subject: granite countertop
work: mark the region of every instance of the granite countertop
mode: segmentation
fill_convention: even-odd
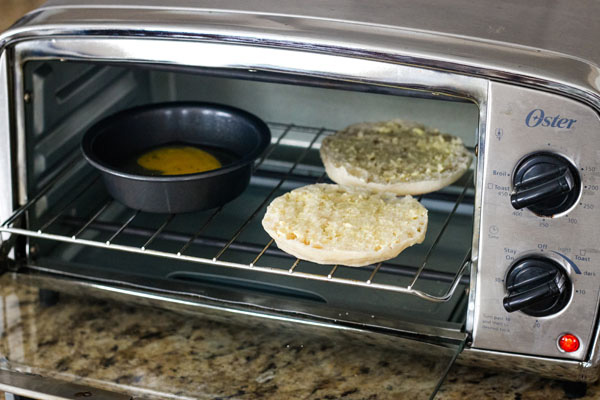
[[[362,346],[342,340],[311,337],[298,332],[267,329],[252,329],[174,312],[62,294],[56,306],[42,306],[38,299],[38,289],[22,279],[15,281],[13,274],[7,273],[0,277],[0,300],[3,324],[0,339],[0,368],[31,373],[146,398],[163,399],[399,399],[427,399],[443,367],[433,359],[383,348]],[[478,368],[454,366],[436,399],[557,399],[565,397],[565,391],[559,382],[520,373],[500,372]],[[600,398],[600,384],[590,385],[585,399]]]

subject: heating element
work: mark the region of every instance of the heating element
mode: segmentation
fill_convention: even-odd
[[[418,263],[404,265],[392,260],[358,269],[337,265],[318,265],[295,258],[276,248],[271,240],[263,244],[242,240],[241,236],[249,229],[261,229],[260,222],[269,202],[287,187],[328,181],[322,167],[306,163],[306,158],[314,157],[323,138],[335,130],[287,124],[269,123],[273,136],[271,145],[254,166],[253,184],[268,181],[269,189],[258,204],[243,210],[244,219],[237,221],[237,228],[229,237],[224,238],[215,233],[215,220],[236,205],[231,203],[205,213],[149,215],[152,224],[136,225],[146,213],[134,210],[125,210],[116,217],[110,210],[116,207],[125,208],[107,196],[103,190],[99,175],[87,166],[79,153],[38,192],[36,196],[18,209],[0,226],[0,231],[34,238],[189,262],[311,280],[315,280],[412,295],[433,302],[444,302],[450,300],[460,283],[468,282],[465,272],[470,268],[471,246],[463,248],[464,256],[461,262],[448,268],[438,268],[431,263],[431,257],[448,236],[447,231],[461,206],[472,211],[472,171],[467,172],[459,187],[451,187],[435,193],[419,197],[419,201],[447,204],[430,211],[430,217],[435,212],[438,223],[428,228],[428,236],[433,236]],[[55,190],[72,178],[72,170],[89,169],[82,184],[53,212],[38,219],[26,216],[40,206],[48,192]],[[74,211],[88,194],[100,190],[105,199],[82,215]],[[301,147],[290,163],[284,163],[272,156],[285,145]],[[171,227],[175,219],[191,220],[197,228],[194,232],[181,232]],[[431,280],[444,285],[444,290],[437,289],[432,291],[416,288],[421,280]],[[121,236],[135,236],[144,241],[141,245],[122,244]],[[227,256],[232,251],[244,254],[248,262],[230,261]],[[264,261],[265,254],[282,260],[276,267]],[[206,253],[201,256],[194,255],[192,250],[197,247],[212,251],[212,257]],[[157,241],[167,241],[172,243],[168,251],[155,246]],[[391,276],[402,277],[401,281],[387,279]],[[30,226],[23,225],[25,220],[30,221]],[[298,134],[307,140],[297,140]]]

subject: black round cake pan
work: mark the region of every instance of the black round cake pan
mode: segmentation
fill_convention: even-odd
[[[239,196],[249,184],[253,161],[269,146],[271,135],[268,126],[256,116],[234,107],[209,103],[187,102],[183,103],[164,103],[133,108],[118,113],[101,120],[90,128],[84,135],[81,146],[84,155],[88,162],[100,171],[108,192],[117,200],[133,209],[158,213],[178,213],[204,210],[220,206]],[[231,155],[231,161],[214,170],[184,175],[161,175],[155,176],[133,173],[124,169],[123,165],[137,155],[154,148],[174,143],[216,149]]]

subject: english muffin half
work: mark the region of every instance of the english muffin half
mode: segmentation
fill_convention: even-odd
[[[465,147],[461,139],[452,135],[443,133],[416,123],[395,120],[386,122],[362,123],[352,125],[324,139],[319,152],[328,175],[334,182],[344,185],[364,187],[377,192],[391,192],[401,195],[417,195],[436,191],[454,182],[463,175],[471,163],[472,155]]]
[[[391,193],[374,193],[366,189],[353,187],[344,187],[333,184],[315,184],[293,190],[273,200],[267,209],[262,224],[267,233],[273,238],[280,249],[298,258],[321,264],[338,264],[350,266],[363,266],[387,260],[395,257],[406,248],[424,240],[428,222],[427,211],[421,204],[410,196],[398,197]]]

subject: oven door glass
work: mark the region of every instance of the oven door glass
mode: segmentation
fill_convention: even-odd
[[[323,138],[352,123],[400,118],[418,121],[456,135],[474,152],[480,112],[474,103],[429,98],[421,91],[408,98],[404,89],[273,73],[205,70],[183,71],[146,67],[45,60],[25,63],[22,83],[30,101],[23,105],[23,135],[16,145],[24,160],[15,191],[27,194],[27,199],[0,227],[0,231],[11,234],[17,281],[3,286],[5,311],[16,328],[5,348],[6,368],[124,390],[130,387],[150,393],[216,393],[225,397],[248,391],[274,398],[294,397],[292,391],[315,397],[385,393],[392,397],[427,398],[437,390],[440,381],[464,345],[474,213],[474,164],[457,183],[417,198],[429,210],[429,231],[423,244],[411,247],[392,260],[360,268],[315,264],[297,259],[279,250],[259,224],[271,199],[301,186],[317,182],[329,182],[318,153]],[[176,215],[146,213],[130,209],[110,197],[98,174],[82,157],[79,148],[83,133],[99,119],[134,106],[170,101],[210,101],[231,105],[252,112],[267,122],[272,134],[272,144],[256,162],[249,188],[239,197],[218,209]],[[45,293],[61,293],[59,303],[47,308],[37,301],[37,287]]]
[[[221,320],[200,316],[192,308],[172,310],[154,308],[146,301],[123,300],[116,290],[112,300],[101,300],[91,295],[96,292],[91,284],[88,290],[63,284],[61,293],[40,289],[40,279],[6,272],[0,279],[0,312],[4,322],[0,345],[2,370],[35,375],[19,379],[0,371],[0,386],[6,391],[31,396],[33,392],[46,399],[48,393],[73,398],[66,383],[81,385],[76,392],[90,392],[104,399],[122,399],[127,394],[137,397],[162,399],[219,398],[328,398],[427,399],[433,397],[465,342],[458,339],[405,341],[402,337],[381,336],[377,338],[367,333],[354,334],[351,329],[341,330],[306,326],[281,320],[250,325],[234,314]],[[38,377],[56,379],[52,383],[39,381]],[[47,279],[45,287],[56,287]],[[98,392],[99,388],[113,393]]]

